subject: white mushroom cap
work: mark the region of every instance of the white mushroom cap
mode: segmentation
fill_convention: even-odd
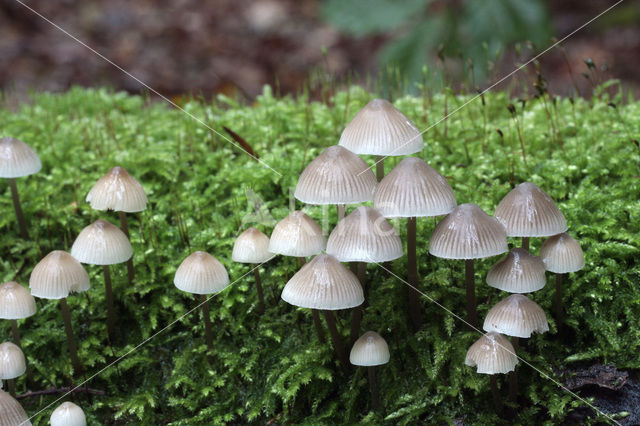
[[[269,252],[269,238],[262,232],[255,228],[251,227],[238,236],[234,244],[232,255],[232,260],[236,262],[245,263],[259,264],[267,261],[274,257],[273,253]]]
[[[349,204],[365,202],[372,200],[377,181],[371,169],[362,159],[352,152],[340,146],[330,146],[307,166],[300,176],[294,194],[295,198],[305,203],[321,205],[326,204]]]
[[[509,340],[500,334],[493,332],[489,332],[483,336],[470,347],[466,355],[465,364],[472,367],[477,366],[477,373],[486,374],[504,374],[514,370],[518,360],[513,347]]]
[[[19,402],[6,392],[0,390],[0,426],[32,426],[32,424],[29,420],[29,418]]]
[[[17,139],[10,137],[4,137],[0,139],[0,178],[15,178],[30,175],[36,173],[41,170],[41,163],[37,154],[25,143]]]
[[[64,402],[54,410],[50,418],[50,422],[51,426],[86,426],[86,417],[81,407],[71,402]]]
[[[520,248],[514,248],[508,253],[506,257],[492,266],[487,275],[486,281],[489,286],[511,293],[530,293],[541,289],[546,285],[545,266],[541,258],[530,254],[527,250]]]
[[[92,208],[98,210],[110,210],[128,212],[139,212],[146,209],[147,199],[145,192],[141,184],[134,178],[122,167],[113,167],[107,174],[101,177],[91,189],[86,197],[86,201],[89,202]]]
[[[281,296],[284,301],[293,305],[307,308],[327,310],[335,310],[351,308],[364,303],[364,296],[362,287],[356,276],[343,265],[333,256],[326,254],[319,254],[301,268],[287,283],[284,288]]]
[[[54,250],[44,257],[34,268],[30,276],[29,285],[32,295],[40,298],[51,299],[59,299],[67,297],[71,291],[82,292],[88,290],[90,286],[88,273],[76,259],[66,252],[58,250]]]
[[[183,260],[176,272],[174,279],[175,286],[180,290],[194,294],[206,294],[217,293],[221,291],[229,285],[229,277],[226,268],[214,256],[202,251],[196,251]]]
[[[36,311],[36,306],[34,297],[29,292],[26,288],[15,282],[7,282],[0,285],[0,319],[20,319],[32,316]]]
[[[314,255],[323,251],[326,246],[326,240],[319,225],[307,215],[300,211],[293,211],[286,217],[277,223],[271,235],[269,243],[269,252],[294,257],[305,257]]]
[[[402,241],[393,227],[377,210],[366,206],[360,206],[347,216],[341,220],[331,233],[327,243],[327,253],[332,255],[341,261],[382,262],[397,259],[403,255]]]
[[[426,217],[442,215],[450,213],[457,205],[456,198],[450,185],[446,179],[420,158],[410,157],[404,159],[377,185],[374,197],[374,206],[384,217]]]
[[[494,215],[505,227],[508,236],[519,237],[541,237],[559,234],[567,230],[566,219],[550,197],[535,184],[528,182],[523,182],[506,195],[496,208]]]
[[[474,259],[494,256],[506,252],[508,248],[506,232],[503,225],[495,219],[487,214],[478,206],[474,204],[461,204],[439,222],[433,232],[429,245],[429,253],[438,257],[450,259]]]
[[[529,338],[533,332],[543,333],[548,331],[548,324],[545,313],[540,306],[526,296],[519,294],[513,294],[494,305],[490,310],[487,315],[483,325],[483,329],[488,332],[493,331],[507,335],[525,338]]]
[[[107,221],[103,220],[97,220],[92,224],[84,228],[77,237],[72,246],[71,251],[71,255],[80,262],[89,264],[100,265],[110,265],[124,262],[131,258],[133,251],[128,238],[119,228]]]
[[[389,348],[385,340],[377,333],[373,331],[368,331],[355,341],[350,353],[350,363],[354,365],[363,366],[374,366],[388,363],[390,358]]]
[[[0,379],[3,380],[13,379],[19,377],[25,373],[26,369],[26,364],[25,357],[20,347],[10,342],[5,342],[0,344]]]
[[[398,110],[388,101],[381,99],[373,99],[364,107],[360,110],[345,128],[338,144],[357,154],[386,155],[398,156],[411,154],[423,150],[423,140],[420,131],[403,113]]]
[[[567,273],[579,271],[584,267],[584,254],[578,242],[565,232],[551,237],[544,241],[540,250],[540,256],[545,264],[546,270],[556,273]]]

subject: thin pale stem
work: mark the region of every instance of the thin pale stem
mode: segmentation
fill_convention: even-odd
[[[70,313],[66,298],[62,298],[60,301],[60,308],[62,312],[65,330],[70,356],[74,370],[76,374],[80,373],[83,369],[78,356],[77,352],[77,348],[73,331],[72,326]]]
[[[515,402],[517,401],[518,386],[517,365],[510,374],[509,391],[509,397],[510,401]],[[519,344],[519,337],[511,337],[511,342],[515,352],[517,355]]]
[[[346,208],[345,204],[338,204],[336,205],[337,211],[338,222],[342,220],[345,217],[346,213]]]
[[[416,217],[412,217],[407,219],[407,248],[408,270],[408,280],[409,284],[417,289],[418,287],[418,272],[416,246]],[[422,320],[419,303],[419,293],[410,286],[406,286],[408,299],[409,313],[415,330],[420,328]]]
[[[115,315],[113,294],[111,277],[109,267],[108,265],[103,265],[103,270],[105,282],[105,288],[107,308],[107,326],[109,338],[113,343],[115,336]]]
[[[122,230],[130,240],[130,235],[127,220],[126,213],[122,211],[118,211]],[[126,261],[127,266],[127,271],[128,275],[129,285],[133,285],[135,275],[133,263],[133,257],[132,257]]]
[[[334,315],[332,311],[322,310],[322,312],[325,318],[336,354],[346,374],[349,369],[349,365],[347,356],[343,345],[338,332]]]
[[[371,407],[372,411],[379,411],[379,401],[378,397],[376,379],[375,370],[375,366],[369,366],[368,369],[369,381],[371,397]]]
[[[15,178],[9,178],[9,183],[11,190],[14,208],[16,215],[21,235],[23,239],[28,239],[29,237],[28,231],[26,225],[26,223],[19,198],[19,195]]]
[[[467,320],[472,327],[477,327],[476,295],[475,294],[474,271],[474,259],[465,259],[465,272],[466,294]]]
[[[528,251],[529,251],[530,243],[530,237],[522,237],[522,248]]]
[[[376,177],[378,182],[380,182],[384,177],[384,161],[385,157],[383,156],[376,156],[375,160],[376,162]]]
[[[355,264],[356,273],[362,287],[365,300],[363,304],[354,308],[352,311],[352,317],[350,333],[350,341],[352,345],[355,342],[359,336],[364,307],[368,306],[367,305],[366,282],[366,262],[354,262]]]
[[[205,337],[207,346],[209,351],[213,351],[213,344],[212,327],[210,317],[210,312],[209,307],[208,300],[206,295],[199,295],[200,299],[204,325],[205,329]]]
[[[258,313],[262,314],[265,310],[265,307],[263,291],[259,270],[259,265],[257,264],[253,264],[254,268],[253,268],[255,279],[258,295],[259,302],[258,307]]]

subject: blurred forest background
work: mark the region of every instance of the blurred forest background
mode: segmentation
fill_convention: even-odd
[[[82,0],[24,0],[28,5],[158,91],[173,98],[188,94],[210,97],[219,92],[252,100],[266,84],[274,85],[280,94],[299,93],[306,87],[314,94],[324,81],[340,87],[350,81],[373,86],[372,81],[391,81],[383,75],[393,68],[395,75],[402,75],[408,90],[424,80],[423,71],[426,64],[430,87],[437,89],[444,84],[472,89],[485,87],[551,44],[554,36],[560,39],[614,3],[606,0],[273,0]],[[144,91],[144,87],[14,0],[0,0],[0,88],[11,97],[22,99],[32,90],[64,91],[72,85],[106,86],[131,92]],[[636,68],[640,54],[640,0],[627,0],[540,59],[540,70],[553,94],[589,96],[591,84],[613,77],[621,79],[627,88],[640,94],[640,74]],[[596,66],[589,69],[585,64],[590,58]]]

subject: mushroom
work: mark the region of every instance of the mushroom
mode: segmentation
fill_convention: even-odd
[[[75,404],[67,401],[58,406],[53,412],[50,417],[50,422],[51,426],[86,426],[86,418],[82,408]]]
[[[23,426],[32,426],[28,416],[18,401],[4,391],[0,390],[0,426],[14,426],[18,425]]]
[[[122,167],[113,167],[108,173],[100,178],[94,185],[86,196],[86,201],[90,203],[91,207],[96,210],[113,210],[118,212],[122,230],[128,239],[130,237],[127,220],[126,213],[140,212],[146,209],[147,199],[145,192],[141,184]],[[133,259],[131,258],[127,260],[127,265],[129,284],[132,285],[134,276]]]
[[[368,367],[369,381],[371,396],[371,403],[373,411],[378,411],[379,407],[379,402],[376,385],[375,370],[375,366],[382,365],[388,363],[390,358],[389,348],[385,340],[377,333],[373,331],[368,331],[355,341],[351,350],[349,359],[352,365],[363,366]]]
[[[567,231],[566,220],[551,198],[535,184],[525,181],[512,190],[504,197],[496,208],[494,215],[506,228],[507,236],[516,237],[522,237],[522,248],[529,250],[529,237],[544,237],[558,234]]]
[[[545,286],[546,280],[544,263],[540,257],[532,255],[526,250],[522,248],[514,248],[508,253],[506,257],[492,266],[487,275],[486,281],[489,286],[511,293],[528,293],[540,290]]]
[[[15,138],[9,137],[0,138],[0,178],[8,178],[12,196],[14,208],[22,238],[26,239],[29,237],[25,219],[21,206],[16,182],[16,178],[34,174],[41,170],[41,163],[37,154],[25,143]]]
[[[8,380],[10,393],[15,396],[15,388],[14,379],[23,375],[26,371],[26,362],[25,357],[20,347],[10,342],[5,342],[0,344],[0,380]]]
[[[71,249],[71,255],[77,260],[82,263],[97,265],[102,265],[104,274],[107,309],[107,325],[109,338],[113,340],[115,336],[115,313],[111,278],[109,269],[109,265],[122,263],[131,258],[133,251],[128,238],[119,228],[107,221],[103,220],[98,220],[86,227],[79,233],[74,242]]]
[[[0,287],[0,319],[7,319],[11,320],[14,344],[21,346],[20,336],[17,324],[17,319],[21,319],[29,317],[35,314],[36,310],[35,298],[22,286],[16,282],[5,282]]]
[[[408,118],[388,101],[381,99],[373,99],[359,111],[343,131],[338,144],[357,154],[376,155],[376,175],[378,182],[384,178],[384,156],[399,156],[412,154],[423,150],[423,139],[420,131]]]
[[[214,256],[202,251],[196,251],[184,259],[176,271],[174,279],[174,285],[180,290],[197,295],[199,295],[205,329],[206,342],[209,350],[213,350],[213,341],[209,308],[207,294],[218,293],[224,289],[229,285],[229,277],[226,268]]]
[[[236,262],[253,264],[253,268],[259,301],[258,307],[258,311],[261,315],[265,309],[263,290],[259,270],[260,264],[267,262],[275,256],[273,253],[269,252],[269,238],[262,232],[255,228],[251,227],[242,233],[235,241],[232,253],[232,260]]]
[[[560,328],[563,320],[562,287],[563,275],[568,273],[580,271],[584,266],[584,254],[578,242],[566,233],[561,233],[545,240],[540,250],[540,256],[547,270],[556,274],[555,306],[556,318]]]
[[[439,222],[433,232],[429,246],[429,253],[435,256],[448,259],[465,259],[465,276],[467,299],[466,303],[467,307],[468,322],[473,326],[477,326],[477,319],[473,259],[485,258],[498,255],[507,251],[508,247],[506,237],[506,232],[503,225],[495,219],[488,215],[478,206],[474,204],[461,204]]]
[[[76,259],[64,251],[56,250],[51,252],[40,261],[34,268],[30,276],[29,283],[31,294],[37,297],[47,299],[59,299],[62,313],[70,356],[75,372],[81,372],[82,366],[78,357],[69,308],[66,299],[70,292],[81,292],[88,291],[90,287],[88,273]]]
[[[374,206],[386,218],[407,217],[407,243],[408,277],[407,295],[410,315],[415,329],[422,323],[419,304],[419,293],[412,288],[418,288],[418,273],[416,247],[416,217],[429,217],[449,214],[456,206],[456,199],[451,187],[445,178],[421,159],[414,157],[410,157],[402,160],[377,186],[374,196]]]

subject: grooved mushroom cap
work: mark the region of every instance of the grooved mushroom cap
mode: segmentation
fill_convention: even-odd
[[[0,379],[3,380],[13,379],[19,377],[25,373],[26,369],[26,363],[24,355],[20,347],[10,342],[5,342],[0,344]]]
[[[232,260],[236,262],[257,264],[265,262],[274,257],[273,253],[269,252],[269,238],[263,233],[255,228],[251,227],[238,236],[235,242],[232,253]]]
[[[541,289],[546,285],[545,266],[541,258],[530,254],[527,250],[520,248],[514,248],[508,253],[506,257],[492,266],[487,275],[486,281],[489,286],[511,293],[530,293]]]
[[[543,333],[548,331],[548,324],[545,313],[540,306],[527,297],[521,294],[513,294],[499,302],[491,308],[487,315],[483,325],[485,331],[493,331],[507,335],[525,338],[529,338],[533,332]]]
[[[300,176],[294,194],[295,198],[305,203],[318,205],[327,204],[349,204],[365,202],[373,199],[373,194],[377,182],[372,170],[362,159],[352,152],[340,146],[330,146],[310,163],[304,170]]]
[[[175,274],[174,281],[175,286],[180,290],[194,294],[206,294],[217,293],[221,291],[229,285],[229,277],[226,268],[214,256],[202,251],[196,251],[183,260],[179,266]]]
[[[28,290],[16,282],[7,282],[0,285],[0,319],[20,319],[32,316],[36,311],[36,306],[34,297],[30,294]]]
[[[32,295],[40,298],[51,299],[59,299],[67,297],[71,291],[80,292],[86,291],[90,288],[89,277],[86,271],[76,259],[66,252],[58,250],[55,250],[46,255],[34,268],[29,279],[29,285]]]
[[[478,206],[474,204],[461,204],[439,222],[433,232],[429,246],[429,253],[438,257],[450,259],[474,259],[494,256],[506,252],[508,248],[505,229],[501,223],[487,214]]]
[[[486,374],[504,374],[514,370],[518,360],[513,347],[509,340],[499,333],[493,332],[489,332],[483,336],[478,340],[468,349],[465,360],[465,364],[472,367],[477,366],[477,373]]]
[[[141,184],[122,167],[113,167],[108,173],[100,178],[94,185],[86,196],[86,201],[89,202],[92,208],[98,210],[110,210],[128,212],[139,212],[146,209],[147,197]]]
[[[29,420],[29,418],[19,402],[6,392],[0,390],[0,426],[32,426],[32,424]]]
[[[281,296],[284,301],[293,305],[306,308],[329,310],[347,309],[358,306],[364,302],[364,296],[362,288],[356,276],[334,257],[327,254],[319,254],[306,264],[288,281],[283,290]]]
[[[583,252],[578,242],[565,232],[548,238],[542,245],[540,251],[540,255],[548,271],[556,273],[567,273],[579,271],[584,267],[584,257]]]
[[[86,426],[86,418],[82,409],[77,405],[71,402],[64,402],[55,409],[50,417],[51,426]]]
[[[421,133],[411,121],[388,101],[381,99],[373,99],[364,107],[360,110],[345,128],[338,144],[357,154],[386,155],[398,156],[412,154],[423,149],[423,141]]]
[[[377,186],[374,196],[374,206],[386,217],[419,217],[436,216],[450,213],[457,205],[455,196],[450,185],[444,177],[420,158],[410,157],[402,160]]]
[[[326,246],[326,240],[319,225],[307,215],[301,211],[293,211],[286,217],[276,224],[269,241],[269,251],[272,253],[296,257],[305,257],[314,255],[323,251]]]
[[[332,255],[341,261],[382,262],[397,259],[403,255],[402,241],[390,223],[375,209],[365,206],[360,206],[347,216],[341,220],[331,233],[327,243],[327,253]]]
[[[374,366],[388,363],[390,358],[389,348],[385,340],[377,333],[373,331],[368,331],[355,341],[350,353],[350,363],[354,365],[363,366]]]
[[[36,173],[41,170],[41,163],[37,154],[25,143],[15,138],[9,137],[4,137],[0,139],[0,178],[15,178],[30,175]]]
[[[541,237],[559,234],[567,230],[566,220],[551,198],[535,184],[525,181],[512,190],[504,197],[495,210],[494,217],[500,221],[506,228],[508,236],[517,237]]]
[[[86,227],[79,233],[72,246],[71,251],[71,255],[80,262],[89,264],[100,265],[110,265],[124,262],[131,258],[133,251],[128,238],[119,228],[107,221],[103,220],[98,220]]]

